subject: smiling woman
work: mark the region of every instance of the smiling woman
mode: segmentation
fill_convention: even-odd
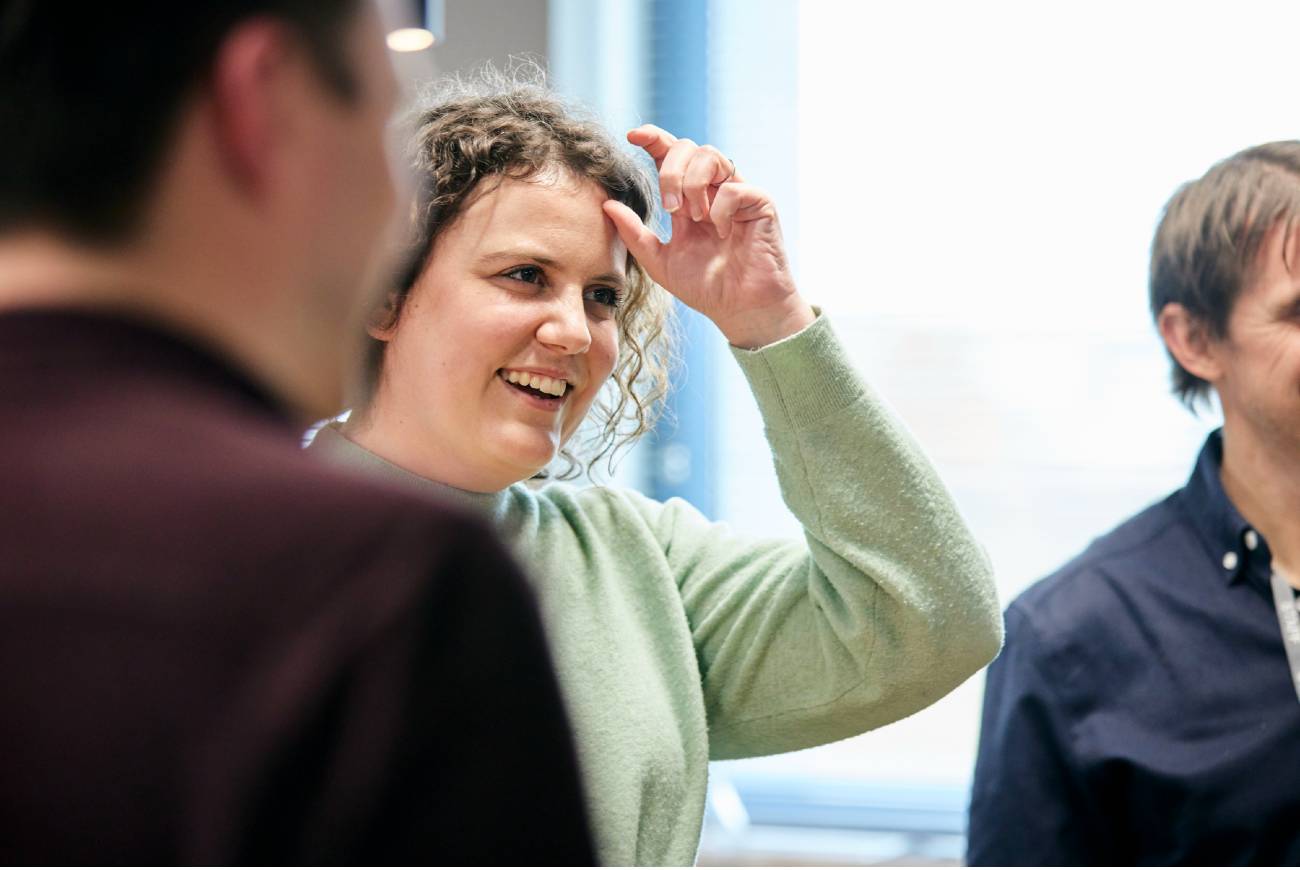
[[[500,490],[548,465],[576,429],[615,367],[619,346],[616,313],[626,279],[626,248],[600,208],[609,195],[595,183],[555,170],[529,180],[506,178],[483,190],[441,234],[399,317],[372,332],[385,346],[383,370],[372,401],[349,427],[349,433],[370,449],[420,476],[478,493]]]
[[[589,466],[649,430],[668,384],[668,362],[672,356],[669,301],[627,251],[599,210],[609,198],[626,205],[643,220],[651,217],[653,184],[644,169],[618,148],[598,124],[566,109],[543,88],[517,87],[502,75],[488,72],[482,79],[447,83],[444,96],[419,116],[415,169],[422,182],[407,273],[400,276],[371,334],[367,395],[349,429],[354,434],[386,415],[373,407],[395,401],[433,413],[448,414],[447,404],[432,408],[425,397],[384,395],[408,389],[405,378],[379,376],[393,369],[397,322],[413,319],[407,307],[428,309],[453,284],[473,290],[462,304],[493,307],[505,299],[533,298],[531,317],[565,309],[547,308],[580,297],[591,300],[593,353],[566,354],[562,348],[571,338],[560,334],[559,356],[576,357],[531,372],[558,378],[575,365],[601,361],[601,353],[614,353],[613,369],[588,380],[593,388],[568,398],[557,422],[577,424],[590,412],[595,435],[577,451],[568,442],[574,428],[567,428],[539,468],[557,454],[568,462],[557,477],[569,477],[579,469],[578,452]],[[481,492],[499,489],[518,478],[475,481],[458,473],[463,488]],[[385,456],[398,450],[419,469],[426,446],[389,444]],[[470,324],[484,320],[484,311],[463,322],[438,315],[459,338]],[[542,342],[572,327],[543,316]],[[522,308],[489,329],[521,328]],[[488,288],[515,290],[511,295],[483,295]],[[394,437],[396,432],[370,431],[368,438]],[[475,468],[479,464],[472,452],[459,458]],[[415,369],[427,368],[429,360],[409,359]],[[444,355],[453,365],[469,360]],[[611,379],[613,390],[599,389]],[[436,244],[441,256],[429,257]]]
[[[775,206],[719,152],[646,125],[627,134],[659,167],[659,196],[643,170],[594,123],[581,121],[542,86],[485,83],[437,102],[422,115],[417,146],[424,187],[414,264],[372,323],[375,369],[371,394],[347,422],[325,427],[311,447],[340,462],[369,469],[425,493],[480,507],[521,555],[536,584],[586,779],[588,803],[602,864],[690,864],[698,846],[709,760],[783,752],[844,738],[907,715],[934,701],[986,663],[998,648],[1002,628],[988,564],[924,455],[852,368],[829,325],[800,295],[789,273]],[[565,449],[585,416],[596,415],[600,437],[585,459],[645,430],[664,385],[666,291],[712,320],[726,338],[760,405],[788,506],[805,528],[806,540],[752,540],[708,520],[680,499],[662,503],[617,488],[524,484]],[[658,199],[672,215],[672,240],[663,242],[645,226]]]

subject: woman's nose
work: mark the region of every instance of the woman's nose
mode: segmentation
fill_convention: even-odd
[[[537,333],[538,341],[565,354],[577,354],[585,352],[591,344],[591,335],[588,324],[585,302],[580,288],[571,292],[557,293],[548,308],[545,318],[539,326]]]

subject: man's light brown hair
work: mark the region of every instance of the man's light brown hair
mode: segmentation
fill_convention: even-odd
[[[1248,148],[1214,165],[1202,178],[1184,184],[1167,203],[1152,244],[1149,280],[1149,303],[1155,319],[1167,304],[1180,303],[1209,338],[1225,338],[1232,309],[1244,285],[1252,279],[1264,236],[1281,221],[1289,235],[1300,227],[1300,141],[1280,141]],[[1209,402],[1210,384],[1182,367],[1172,355],[1172,391],[1193,412],[1198,402]]]

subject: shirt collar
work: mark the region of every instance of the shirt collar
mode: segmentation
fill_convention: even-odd
[[[1221,481],[1222,445],[1222,430],[1216,430],[1208,436],[1189,481],[1181,492],[1182,502],[1191,520],[1225,582],[1234,583],[1246,576],[1267,586],[1271,565],[1271,554],[1264,538],[1248,524],[1226,494]]]

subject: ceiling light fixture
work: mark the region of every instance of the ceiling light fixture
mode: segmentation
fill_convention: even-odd
[[[414,26],[397,28],[390,31],[387,37],[387,43],[390,49],[397,52],[419,52],[445,41],[445,0],[400,0],[402,7],[396,7],[391,26],[398,23],[409,23]],[[397,12],[398,8],[404,8],[405,12]]]
[[[415,27],[409,27],[391,31],[386,38],[387,44],[390,49],[397,52],[413,52],[425,50],[436,42],[434,34],[427,29]]]

